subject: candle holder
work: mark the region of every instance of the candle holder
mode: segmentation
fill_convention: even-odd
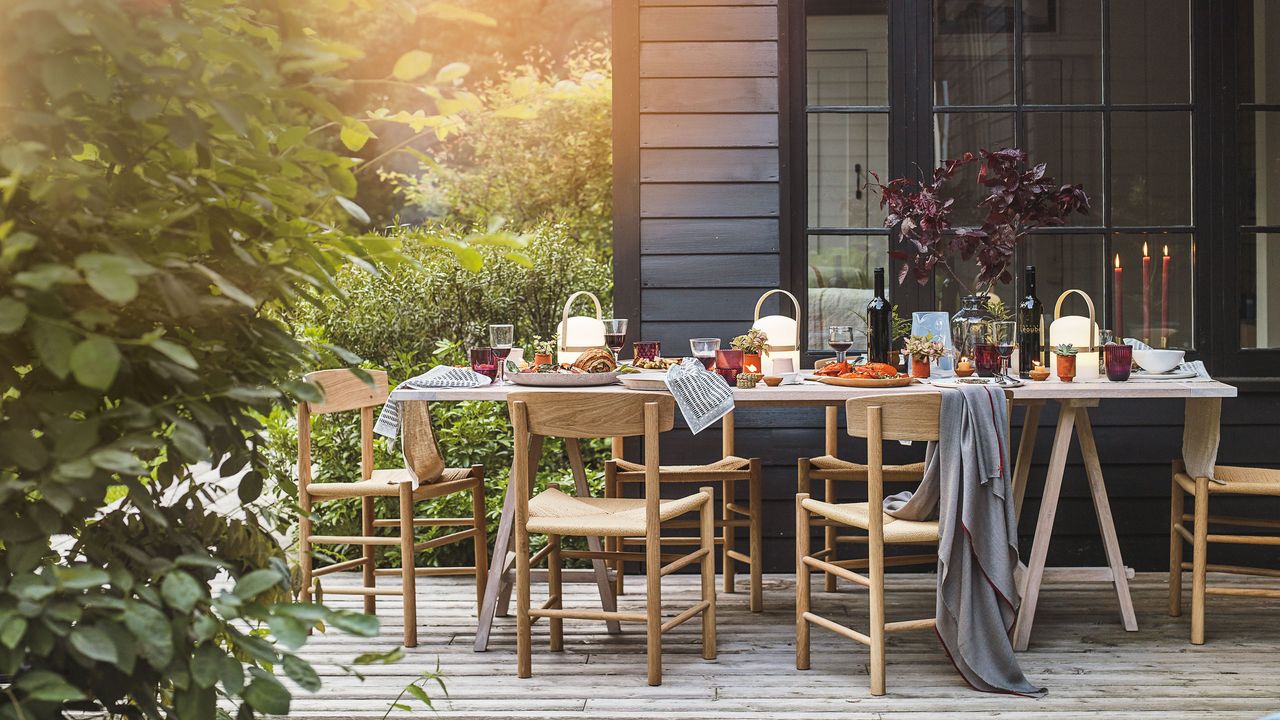
[[[491,347],[478,347],[469,349],[469,357],[471,369],[475,372],[485,376],[492,380],[496,379],[498,370],[497,359]]]
[[[633,355],[635,360],[656,360],[660,355],[660,350],[661,346],[660,341],[635,341],[633,344]]]
[[[1105,346],[1106,368],[1106,375],[1109,380],[1115,382],[1123,382],[1128,380],[1132,371],[1133,357],[1133,349],[1131,345],[1113,343]]]
[[[717,349],[716,354],[716,371],[731,387],[735,386],[738,375],[742,372],[743,362],[743,351],[735,349]]]

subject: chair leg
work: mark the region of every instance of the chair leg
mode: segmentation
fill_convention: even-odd
[[[563,609],[563,603],[561,570],[562,566],[561,553],[561,538],[557,535],[549,535],[547,541],[551,548],[548,554],[548,595],[555,600],[549,606],[558,609]],[[550,651],[559,652],[563,651],[563,618],[548,618],[550,642]]]
[[[809,611],[810,599],[810,571],[803,559],[810,554],[810,526],[808,512],[803,506],[803,502],[809,498],[808,493],[799,493],[796,497],[796,598],[795,609],[796,651],[796,669],[801,670],[810,669],[810,629],[804,615]],[[803,475],[807,461],[801,461],[801,471]]]
[[[299,596],[300,602],[309,603],[312,598],[312,562],[310,538],[312,529],[311,512],[311,500],[305,489],[300,494],[299,543],[299,557],[300,587]]]
[[[1184,512],[1185,498],[1183,490],[1175,478],[1172,482],[1171,500],[1169,550],[1169,570],[1168,589],[1169,595],[1168,614],[1172,617],[1180,617],[1181,611],[1183,544],[1183,539],[1177,529],[1182,523],[1182,516]]]
[[[477,602],[477,614],[482,606],[487,584],[488,566],[488,542],[486,513],[487,509],[484,468],[478,465],[471,467],[472,475],[479,478],[479,482],[472,491],[473,513],[473,524],[476,534],[473,539],[474,551],[475,581]]]
[[[702,487],[700,491],[708,495],[700,510],[700,529],[701,547],[705,553],[701,561],[701,600],[709,604],[703,612],[702,623],[702,658],[712,660],[717,657],[716,636],[716,605],[714,539],[714,487]]]
[[[646,613],[648,684],[652,686],[661,685],[662,673],[662,648],[661,611],[662,607],[661,588],[661,544],[658,538],[661,534],[656,534],[646,542],[645,552],[646,556],[645,568],[646,580]]]
[[[735,581],[736,561],[730,557],[729,553],[735,549],[735,528],[729,524],[734,519],[733,512],[729,509],[729,504],[733,502],[735,485],[734,481],[722,481],[721,509],[722,529],[722,552],[723,592],[727,594],[735,593]]]
[[[529,541],[527,530],[518,521],[515,530],[516,580],[517,608],[516,612],[517,630],[517,672],[519,678],[531,678],[531,632],[530,601],[530,564]]]
[[[621,498],[620,489],[616,474],[616,466],[611,463],[607,463],[605,469],[605,498]],[[614,560],[609,562],[615,572],[614,589],[615,596],[624,595],[624,584],[625,562],[621,560]],[[605,537],[606,550],[613,552],[619,552],[625,549],[621,537]]]
[[[1208,478],[1196,478],[1196,489],[1194,501],[1193,558],[1192,619],[1191,643],[1198,645],[1205,644],[1205,615],[1207,556],[1207,536],[1209,507]]]
[[[376,547],[372,545],[362,545],[362,555],[364,562],[362,566],[363,586],[367,588],[376,587]],[[361,504],[362,535],[366,537],[375,535],[374,523],[375,515],[374,497],[363,497]],[[363,611],[367,614],[376,614],[376,595],[365,595],[363,601]]]
[[[824,549],[828,554],[822,559],[832,563],[838,561],[838,551],[837,528],[829,522],[824,529]],[[835,481],[827,478],[824,482],[824,501],[831,504],[838,503]],[[824,573],[824,591],[830,593],[837,592],[837,578],[832,574]]]
[[[757,458],[750,459],[749,500],[750,517],[749,522],[750,575],[750,591],[749,608],[751,612],[762,612],[763,606],[763,518],[762,473],[761,461]]]
[[[870,680],[871,694],[875,696],[885,695],[885,645],[886,639],[884,601],[884,543],[868,542],[869,553],[870,605],[870,634],[871,638],[870,653],[871,676]]]
[[[416,601],[416,592],[414,514],[413,488],[409,483],[403,483],[400,487],[399,527],[401,539],[401,565],[404,629],[403,645],[410,648],[417,646]]]

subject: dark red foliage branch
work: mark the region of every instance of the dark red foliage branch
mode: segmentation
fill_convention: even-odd
[[[1034,228],[1064,225],[1070,213],[1087,214],[1091,201],[1081,185],[1057,185],[1042,163],[1027,169],[1027,153],[1014,147],[993,151],[981,150],[978,156],[966,152],[962,158],[948,160],[933,171],[931,179],[896,178],[883,185],[873,172],[873,187],[881,193],[880,208],[886,211],[885,227],[898,230],[900,247],[889,254],[901,262],[897,280],[903,284],[909,274],[924,286],[939,266],[967,291],[988,292],[993,284],[1012,282],[1010,269],[1018,243]],[[955,198],[945,198],[944,186],[965,166],[976,161],[981,163],[976,181],[988,189],[988,195],[977,204],[987,212],[981,227],[956,227],[950,222]],[[976,288],[970,288],[956,273],[950,262],[955,257],[975,262],[979,269]]]

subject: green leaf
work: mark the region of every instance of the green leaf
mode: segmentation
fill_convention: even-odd
[[[49,454],[41,439],[33,436],[30,430],[15,427],[0,431],[0,457],[6,457],[20,467],[27,470],[38,470],[44,467],[48,461]]]
[[[419,50],[412,50],[404,53],[396,62],[391,75],[396,79],[403,81],[412,81],[426,74],[431,68],[433,61],[432,54]]]
[[[363,148],[368,140],[377,137],[365,123],[349,118],[343,124],[340,134],[340,139],[347,149],[356,152]]]
[[[179,365],[188,369],[194,370],[198,368],[198,364],[191,352],[185,347],[171,341],[162,339],[155,339],[151,344],[153,348]]]
[[[28,315],[28,307],[23,303],[11,297],[0,298],[0,335],[5,335],[13,333],[22,327]]]
[[[443,84],[450,83],[464,77],[469,73],[471,68],[467,63],[459,62],[453,62],[444,66],[439,70],[435,79],[437,83]]]
[[[51,671],[38,669],[21,674],[13,685],[33,700],[52,702],[64,702],[88,699],[86,695],[60,675]]]
[[[383,653],[373,652],[365,653],[358,656],[354,659],[353,664],[358,665],[377,664],[387,664],[396,662],[404,657],[404,652],[403,648],[398,647],[394,649]]]
[[[21,640],[28,626],[27,619],[16,615],[9,618],[0,629],[0,644],[12,650],[16,648]]]
[[[127,627],[137,640],[141,655],[154,669],[164,670],[172,660],[174,651],[172,632],[166,617],[161,611],[143,602],[127,600],[125,605],[124,618]]]
[[[334,196],[339,205],[353,218],[358,222],[362,224],[369,224],[371,221],[370,217],[362,207],[350,199],[340,196]]]
[[[246,703],[256,711],[270,715],[287,715],[289,711],[291,696],[288,690],[275,678],[258,668],[251,668],[250,671],[254,678],[247,688],[243,691],[242,696]]]
[[[50,322],[37,321],[32,330],[32,339],[36,354],[49,372],[59,379],[66,379],[70,371],[70,358],[74,345],[75,338],[69,330]]]
[[[282,576],[274,569],[259,569],[242,576],[237,582],[232,592],[238,597],[245,600],[250,600],[269,589],[282,583]]]
[[[175,717],[185,720],[213,720],[217,715],[217,695],[212,687],[198,687],[196,688],[180,688],[175,690],[174,699]]]
[[[182,570],[173,570],[166,575],[161,586],[162,595],[168,604],[181,612],[188,613],[206,596],[205,588],[190,575]]]
[[[346,611],[339,611],[330,616],[330,622],[333,626],[352,634],[367,637],[372,637],[377,635],[379,627],[379,622],[376,616]]]
[[[119,656],[116,646],[109,634],[102,629],[94,626],[79,625],[73,629],[70,636],[70,645],[84,655],[96,661],[113,664],[118,662]]]
[[[267,623],[279,644],[288,649],[294,650],[302,646],[306,640],[308,628],[304,623],[296,619],[277,614],[268,618]]]
[[[78,565],[70,567],[59,567],[54,570],[57,581],[62,588],[72,590],[82,590],[102,587],[110,582],[110,575],[104,570],[86,565]]]
[[[225,654],[218,646],[212,643],[206,643],[199,646],[191,658],[190,667],[193,680],[198,687],[204,688],[213,687],[219,679],[221,662]]]
[[[242,504],[246,505],[252,503],[260,497],[263,490],[264,483],[262,475],[256,471],[248,471],[241,479],[237,488],[238,496]]]
[[[109,448],[94,452],[90,456],[90,461],[96,466],[102,469],[128,476],[140,475],[146,472],[146,467],[133,454],[123,450]]]
[[[104,391],[110,387],[117,374],[121,360],[121,354],[113,341],[101,336],[92,336],[77,344],[70,355],[70,369],[77,382],[88,388]]]
[[[415,682],[410,684],[405,688],[408,693],[412,695],[428,707],[434,709],[433,701],[432,700],[424,689]]]
[[[286,675],[302,688],[310,692],[317,692],[321,686],[321,681],[316,671],[310,664],[294,655],[284,655],[283,660],[283,667]]]
[[[441,19],[466,22],[486,27],[496,27],[498,23],[496,19],[483,13],[463,8],[448,2],[430,2],[422,11]]]

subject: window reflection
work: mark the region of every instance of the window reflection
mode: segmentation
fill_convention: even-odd
[[[996,149],[1015,146],[1014,114],[1010,113],[936,113],[934,117],[935,125],[935,167],[948,159],[961,158],[966,151],[976,153],[981,149]],[[987,195],[987,190],[977,183],[977,163],[961,170],[946,184],[946,196],[957,200],[953,206],[952,219],[955,225],[980,225],[984,213],[976,204]]]
[[[864,188],[873,169],[884,179],[888,165],[888,115],[882,114],[810,113],[808,125],[808,222],[810,227],[875,227],[881,224],[882,216],[878,208],[878,197]]]
[[[1242,225],[1265,226],[1280,226],[1280,112],[1245,111],[1242,115],[1242,122],[1240,130],[1240,161],[1242,170],[1241,185],[1245,195],[1242,202]]]
[[[887,240],[885,235],[862,235],[840,236],[827,235],[808,237],[807,273],[808,277],[808,346],[810,350],[826,350],[825,328],[831,325],[855,325],[854,349],[866,350],[866,341],[862,321],[858,317],[865,313],[866,307],[872,296],[872,274],[875,267],[888,267]],[[891,297],[894,288],[888,287]]]
[[[1026,148],[1033,163],[1047,163],[1049,174],[1062,184],[1082,184],[1090,195],[1091,209],[1088,215],[1073,214],[1067,219],[1070,225],[1098,226],[1103,224],[1105,203],[1102,167],[1102,112],[1036,112],[1026,114]]]
[[[1155,225],[1188,225],[1192,222],[1190,141],[1191,121],[1190,112],[1114,112],[1112,116],[1112,158],[1113,222],[1118,225],[1148,226]]]
[[[1280,27],[1280,3],[1275,0],[1245,0],[1242,16],[1251,19],[1252,33],[1241,33],[1238,46],[1238,71],[1242,102],[1258,103],[1280,103],[1280,43],[1276,42],[1276,34]]]
[[[1014,0],[937,0],[934,5],[933,71],[934,85],[934,104],[939,105],[986,105],[1014,103],[1013,65],[1014,61]]]
[[[1112,254],[1107,269],[1111,301],[1106,314],[1109,324],[1120,337],[1136,337],[1153,346],[1186,349],[1194,349],[1193,302],[1194,248],[1192,235],[1182,233],[1122,233],[1112,236]],[[1144,285],[1144,267],[1147,281]]]
[[[1110,5],[1111,101],[1117,103],[1169,103],[1190,101],[1190,9],[1187,0],[1114,0]]]
[[[1241,279],[1242,283],[1239,313],[1240,343],[1242,348],[1280,348],[1280,233],[1263,233],[1254,235],[1246,235],[1242,241],[1241,264]]]
[[[1023,0],[1023,102],[1029,104],[1082,104],[1099,103],[1102,99],[1101,49],[1102,29],[1100,0],[1069,0],[1066,8],[1059,9],[1060,2],[1045,0],[1035,2]]]
[[[888,104],[888,25],[886,0],[863,0],[849,3],[807,3],[806,43],[807,103],[812,106],[882,106]]]

